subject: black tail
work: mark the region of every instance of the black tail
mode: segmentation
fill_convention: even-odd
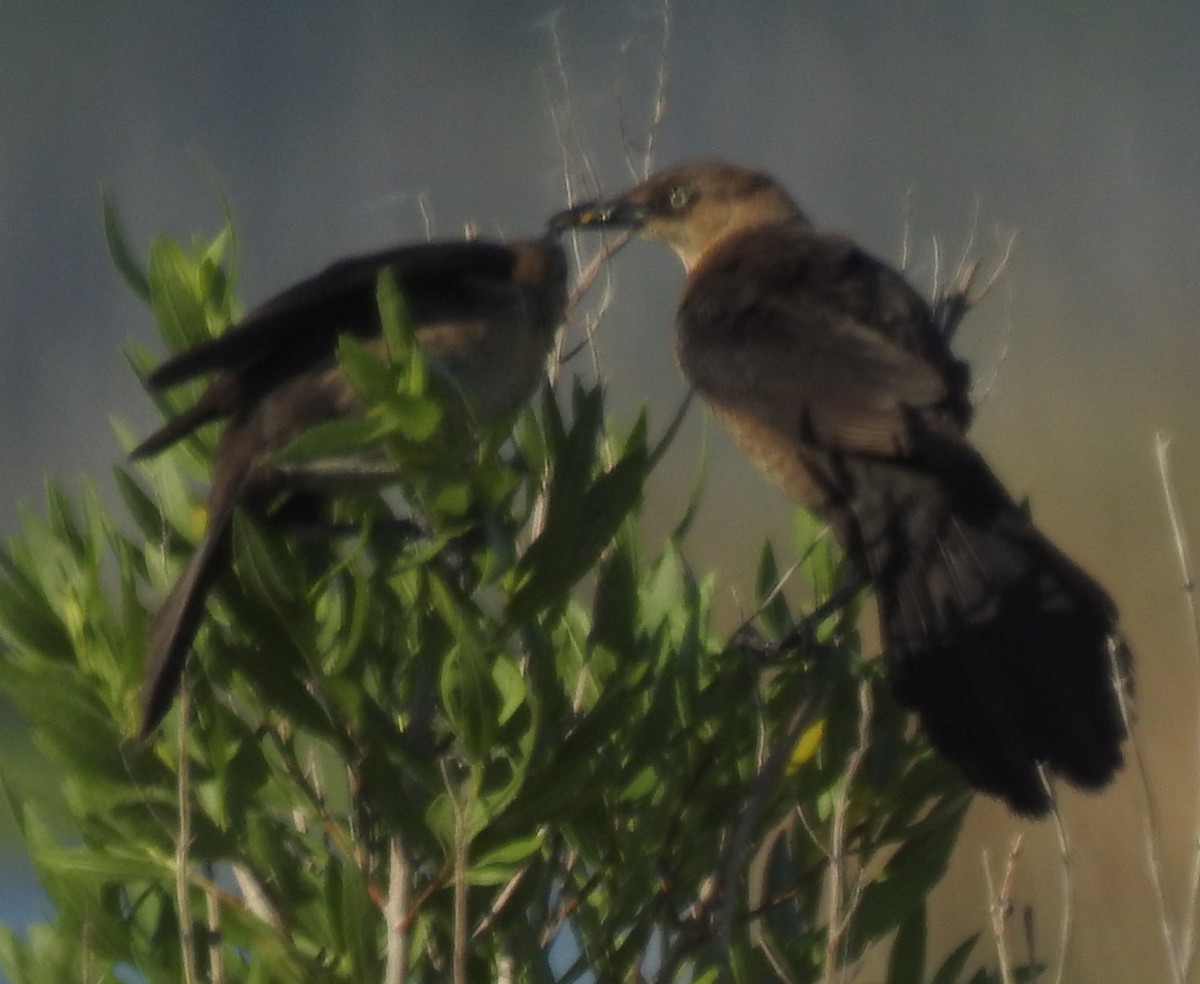
[[[147,662],[141,692],[142,720],[139,737],[145,739],[155,730],[169,710],[179,686],[185,664],[205,610],[208,593],[228,562],[233,511],[237,496],[231,490],[229,494],[211,499],[208,529],[170,593],[154,617],[149,633]]]
[[[171,418],[130,452],[130,460],[136,460],[153,456],[209,422],[230,414],[236,409],[240,395],[238,378],[227,375],[216,380],[206,389],[192,406]]]
[[[980,457],[964,450],[960,459],[934,473],[875,459],[849,463],[859,537],[854,544],[877,587],[884,646],[894,690],[899,700],[917,712],[934,746],[959,765],[972,786],[1006,800],[1016,812],[1042,816],[1051,805],[1038,766],[1088,790],[1105,786],[1122,763],[1121,744],[1125,736],[1114,680],[1114,667],[1126,677],[1130,656],[1116,629],[1117,611],[1106,592],[1037,530],[1024,508],[1014,503]]]

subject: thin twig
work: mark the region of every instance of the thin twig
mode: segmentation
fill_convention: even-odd
[[[844,886],[850,854],[847,850],[847,819],[853,784],[870,745],[870,719],[872,711],[871,685],[869,680],[862,680],[859,686],[859,709],[860,715],[856,746],[847,763],[834,798],[829,851],[830,856],[826,937],[824,958],[825,970],[824,980],[829,984],[835,980],[834,974],[841,965],[847,940],[847,933],[861,896],[861,872],[853,890],[847,894]]]
[[[1004,984],[1015,984],[1015,978],[1007,943],[1007,920],[1013,909],[1012,900],[1012,887],[1016,858],[1022,842],[1022,835],[1018,834],[1013,839],[1006,859],[1002,882],[997,892],[991,867],[989,851],[985,848],[983,852],[983,863],[987,885],[989,909],[992,932],[996,948],[1001,980]]]
[[[467,808],[460,798],[462,792],[451,780],[444,760],[442,764],[443,777],[453,805],[454,817],[453,897],[454,901],[453,929],[452,979],[455,984],[467,984],[467,959],[470,939],[467,891],[468,887],[468,857],[469,839],[467,827]]]
[[[757,773],[750,796],[733,835],[723,850],[716,869],[718,881],[716,895],[719,900],[717,919],[717,934],[724,952],[730,952],[734,919],[736,874],[749,849],[750,839],[768,799],[776,790],[799,737],[810,722],[813,709],[819,705],[813,694],[802,704],[793,717],[785,733]]]
[[[178,765],[177,788],[178,827],[176,836],[175,871],[175,889],[184,984],[196,984],[197,976],[195,945],[189,898],[189,864],[191,840],[190,777],[190,758],[187,747],[190,721],[191,704],[190,683],[185,674],[178,704],[178,741],[177,745]]]
[[[666,98],[668,54],[671,40],[671,0],[662,0],[660,7],[660,25],[658,53],[655,60],[656,72],[650,115],[642,142],[640,166],[634,162],[633,155],[636,141],[629,129],[624,92],[624,83],[629,73],[623,68],[620,74],[621,85],[617,97],[619,113],[618,125],[625,157],[626,166],[634,181],[646,180],[652,174],[657,137],[666,113]],[[633,47],[631,38],[621,46],[623,55]]]
[[[797,821],[795,812],[789,811],[762,839],[748,867],[747,905],[749,912],[761,912],[766,902],[766,889],[768,878],[768,869],[775,846],[779,839],[791,833]],[[764,920],[760,918],[748,918],[750,940],[764,955],[778,979],[786,984],[794,984],[795,979],[787,968],[786,960],[777,951],[777,945]]]
[[[908,267],[911,235],[911,221],[912,205],[915,189],[910,185],[905,192],[902,209],[902,236],[900,262],[900,271],[906,271]]]
[[[1190,629],[1193,652],[1200,662],[1200,607],[1197,603],[1197,587],[1188,540],[1178,505],[1170,468],[1169,453],[1172,438],[1160,432],[1155,434],[1155,454],[1183,588],[1190,618]],[[1200,892],[1200,826],[1193,831],[1190,870],[1179,951],[1177,959],[1180,977],[1186,980],[1190,975],[1195,953],[1195,927],[1197,908],[1197,897]],[[1200,801],[1195,810],[1196,823],[1200,825]],[[1195,736],[1200,742],[1200,727]],[[1196,755],[1200,761],[1200,749]]]
[[[1127,738],[1128,745],[1134,760],[1134,773],[1137,777],[1144,801],[1143,822],[1148,871],[1159,916],[1159,923],[1162,934],[1172,981],[1176,984],[1185,984],[1186,977],[1173,931],[1170,906],[1167,900],[1161,853],[1161,828],[1145,762],[1134,725],[1125,684],[1125,671],[1120,662],[1117,645],[1110,641],[1110,655],[1112,680]]]
[[[416,201],[417,205],[422,221],[426,240],[431,241],[435,237],[436,225],[428,195],[423,191],[417,194]]]
[[[1182,582],[1189,613],[1193,652],[1200,662],[1200,608],[1197,603],[1197,589],[1186,532],[1180,514],[1171,477],[1169,459],[1170,437],[1158,432],[1155,437],[1155,452]],[[1191,865],[1181,944],[1180,961],[1183,977],[1189,977],[1194,954],[1197,897],[1200,892],[1200,827],[1193,832]],[[1200,801],[1196,808],[1197,823],[1200,823]],[[1196,736],[1200,742],[1200,727]],[[1200,762],[1200,748],[1196,756]]]
[[[978,267],[977,261],[972,261],[971,257],[977,232],[982,204],[980,198],[977,194],[973,199],[968,224],[967,235],[962,247],[952,280],[959,281],[966,279],[972,279],[974,275],[974,268]]]
[[[1058,959],[1053,984],[1062,984],[1064,977],[1073,923],[1073,857],[1065,824],[1046,771],[1043,766],[1039,765],[1039,776],[1051,807],[1051,815],[1058,844],[1061,867],[1062,910],[1060,918],[1060,933]]]
[[[551,361],[552,376],[556,375],[558,368],[575,358],[584,348],[595,354],[594,340],[596,332],[611,301],[612,290],[611,273],[608,267],[608,261],[633,238],[633,230],[624,230],[610,238],[607,234],[601,237],[602,246],[586,265],[580,267],[580,272],[568,298],[567,311],[573,311],[585,294],[602,272],[605,277],[605,286],[601,301],[596,310],[585,314],[584,339],[564,353],[559,344],[559,353]],[[575,238],[577,251],[579,236]]]
[[[472,933],[472,938],[476,939],[489,931],[509,901],[523,882],[531,869],[532,861],[522,866],[493,900],[488,912],[476,926]]]
[[[978,409],[991,395],[1010,352],[1014,326],[1012,313],[1014,304],[1014,293],[1011,281],[1006,280],[1006,298],[1005,309],[1006,313],[1003,324],[1003,332],[1000,349],[994,359],[990,374],[986,381],[974,387],[975,391],[972,395],[972,403]],[[984,291],[990,290],[990,283]]]

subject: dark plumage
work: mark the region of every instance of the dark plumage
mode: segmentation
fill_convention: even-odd
[[[1122,763],[1123,726],[1112,678],[1113,655],[1124,670],[1130,657],[1117,632],[1116,607],[1101,587],[1043,537],[964,437],[971,418],[968,367],[952,355],[927,305],[903,277],[844,237],[816,229],[772,178],[732,166],[708,162],[659,174],[612,200],[581,205],[551,219],[553,227],[627,225],[676,249],[688,271],[675,329],[682,372],[747,454],[789,494],[830,521],[852,561],[870,578],[877,592],[886,662],[896,697],[917,712],[934,745],[959,765],[974,787],[1004,799],[1018,812],[1039,816],[1050,808],[1039,765],[1086,789],[1104,786]]]
[[[132,458],[152,456],[212,420],[227,419],[215,451],[207,531],[152,624],[142,694],[142,736],[150,734],[168,711],[203,612],[208,591],[227,562],[232,515],[240,502],[264,502],[280,491],[291,491],[295,480],[266,464],[268,456],[317,423],[361,412],[361,402],[341,370],[334,354],[342,333],[382,347],[375,288],[382,272],[388,269],[401,288],[420,348],[456,378],[478,420],[495,423],[518,408],[535,390],[566,301],[566,260],[557,243],[547,239],[513,243],[447,242],[411,245],[341,261],[262,304],[218,337],[171,357],[146,380],[150,390],[163,390],[206,374],[216,375],[193,406],[169,421],[132,451]]]

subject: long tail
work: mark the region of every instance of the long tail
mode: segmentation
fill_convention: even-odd
[[[884,646],[894,691],[900,701],[916,711],[934,746],[958,764],[973,787],[1006,800],[1016,812],[1042,816],[1051,806],[1039,765],[1086,789],[1107,785],[1122,762],[1121,744],[1125,734],[1113,675],[1128,676],[1130,656],[1116,629],[1117,611],[1107,592],[1036,530],[1025,508],[1014,503],[980,457],[965,449],[952,466],[928,472],[876,459],[848,463],[854,488],[853,509],[858,529],[855,544],[877,587]]]
[[[178,689],[186,661],[204,613],[208,594],[220,573],[228,564],[233,514],[242,482],[215,484],[210,500],[208,528],[181,575],[155,616],[149,631],[148,654],[141,692],[142,721],[139,734],[144,740],[154,731],[168,712]]]
[[[168,420],[130,452],[130,460],[137,460],[155,455],[205,424],[234,412],[240,398],[240,381],[236,376],[226,375],[216,379],[208,386],[193,405]],[[155,385],[153,374],[149,383],[152,388],[162,388]]]

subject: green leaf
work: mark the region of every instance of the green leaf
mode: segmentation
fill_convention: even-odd
[[[165,237],[159,237],[152,243],[149,267],[149,278],[151,294],[151,307],[163,338],[172,350],[179,350],[209,340],[212,336],[199,282],[198,264],[185,254],[179,245]]]
[[[151,296],[151,288],[146,272],[135,258],[122,225],[114,202],[107,187],[101,186],[101,203],[105,240],[112,260],[119,274],[129,289],[142,301],[148,303]]]
[[[416,345],[411,315],[393,272],[385,267],[379,274],[376,289],[376,302],[380,317],[382,331],[390,363],[403,365],[409,363],[416,351]]]
[[[509,600],[505,615],[510,624],[518,624],[552,601],[562,598],[566,590],[590,569],[639,500],[647,473],[645,444],[632,443],[613,467],[599,476],[582,495],[575,496],[573,508],[554,511],[554,500],[559,493],[556,478],[545,528],[523,556],[517,568],[517,586]]]
[[[966,811],[967,802],[960,802],[943,823],[922,830],[900,846],[881,871],[864,890],[852,924],[847,958],[855,961],[869,944],[895,929],[907,920],[916,906],[921,905],[928,894],[944,875]]]
[[[505,654],[496,654],[492,664],[492,678],[501,699],[501,704],[498,714],[498,724],[503,725],[510,719],[517,709],[525,703],[528,695],[526,681],[516,663]]]
[[[760,556],[756,580],[756,597],[761,608],[759,617],[770,634],[778,638],[787,634],[795,624],[785,593],[780,584],[782,574],[778,566],[772,546],[769,541],[764,543]],[[778,593],[771,597],[771,593],[778,589]]]
[[[900,926],[890,951],[888,969],[887,984],[923,984],[927,939],[926,906],[923,900],[913,910]]]
[[[543,835],[537,831],[513,838],[496,846],[480,852],[472,857],[468,876],[470,884],[479,885],[501,885],[509,881],[523,865],[541,846],[544,840]]]
[[[485,655],[485,645],[468,621],[469,616],[439,579],[430,579],[431,597],[436,609],[448,625],[455,627],[455,641],[442,663],[439,683],[442,701],[449,723],[464,745],[470,758],[475,761],[483,761],[490,753],[500,714],[500,701],[489,663]]]
[[[593,643],[603,645],[617,653],[632,655],[636,648],[639,619],[639,608],[636,560],[631,537],[622,536],[620,544],[602,562],[594,594],[591,638]]]
[[[931,980],[929,984],[956,984],[976,943],[980,937],[981,933],[974,933],[948,955]]]
[[[73,653],[73,642],[61,618],[61,614],[39,586],[7,551],[0,547],[0,634],[13,645],[51,659],[66,659]]]
[[[355,417],[335,419],[315,426],[303,432],[284,447],[271,455],[272,462],[279,465],[295,466],[324,461],[349,462],[355,454],[376,445],[386,435],[387,427],[379,420]]]
[[[69,770],[94,781],[103,780],[119,784],[128,780],[128,765],[121,753],[115,722],[95,691],[91,682],[75,667],[64,663],[26,658],[0,660],[0,689],[21,707],[54,757]]]

